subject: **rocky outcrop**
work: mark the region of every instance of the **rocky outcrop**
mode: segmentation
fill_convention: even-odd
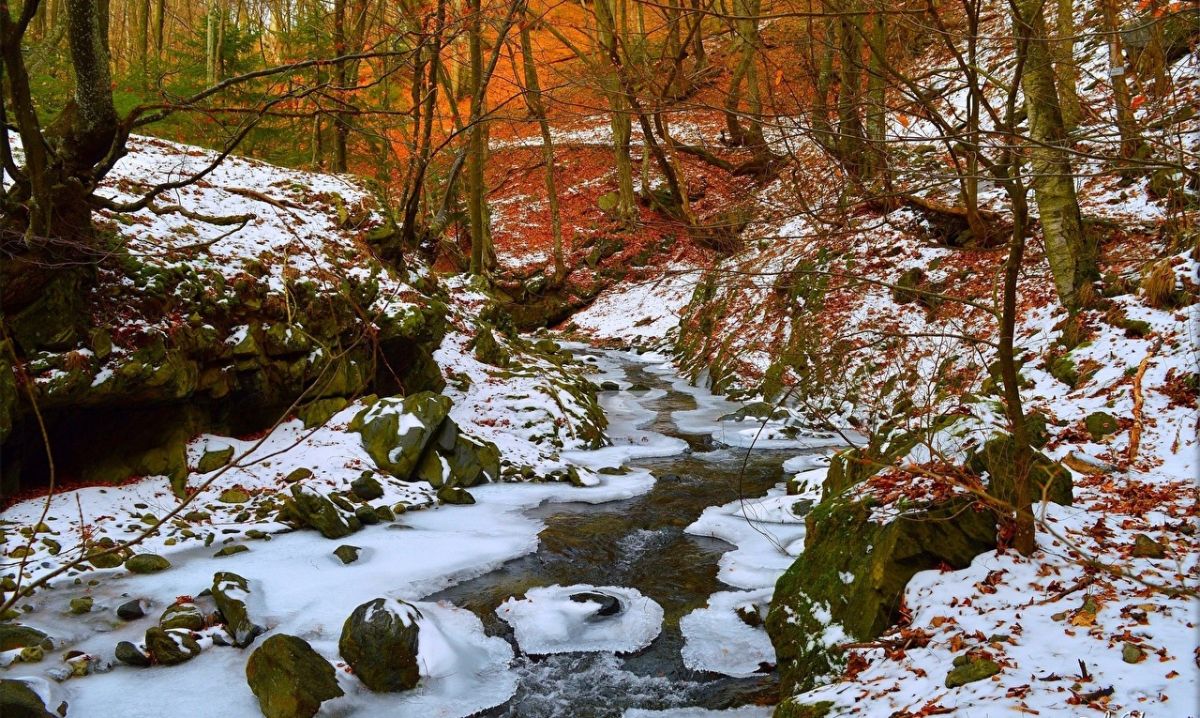
[[[259,702],[261,711],[266,718],[310,718],[318,712],[323,701],[344,695],[338,684],[333,666],[316,652],[306,641],[294,636],[279,634],[270,637],[252,653],[245,670],[248,684]]]
[[[357,520],[351,513],[348,517],[333,501],[303,484],[293,484],[290,490],[291,500],[287,506],[288,513],[299,522],[317,530],[326,538],[337,539],[353,533],[357,526],[353,525],[351,519],[357,524]]]
[[[339,651],[363,684],[373,691],[392,692],[407,690],[416,686],[420,677],[417,659],[418,651],[420,612],[410,604],[399,600],[379,598],[359,606],[345,622],[339,642]]]
[[[844,451],[834,457],[823,490],[822,500],[806,517],[805,551],[778,581],[766,624],[777,654],[783,697],[811,689],[821,677],[840,670],[843,659],[838,643],[873,640],[895,623],[905,587],[915,573],[945,565],[963,569],[977,556],[997,547],[996,512],[967,492],[906,502],[904,506],[881,506],[871,493],[854,488],[913,447],[911,440],[901,432],[883,445]],[[1004,502],[1012,499],[1011,437],[997,436],[986,442],[967,460],[967,468],[987,478],[988,493]],[[1070,472],[1038,452],[1034,452],[1031,477],[1038,497],[1044,487],[1049,500],[1068,504],[1071,499]]]
[[[444,384],[431,355],[442,339],[445,308],[430,283],[417,281],[429,294],[411,293],[411,302],[389,302],[395,311],[372,313],[379,334],[364,342],[361,309],[376,301],[386,268],[370,257],[357,260],[362,266],[339,284],[319,285],[301,276],[281,286],[249,272],[235,279],[187,263],[158,268],[127,257],[127,282],[120,286],[122,311],[117,332],[98,327],[78,341],[48,348],[35,334],[16,332],[15,349],[29,375],[36,378],[37,403],[46,420],[58,471],[95,483],[115,482],[142,475],[168,475],[180,491],[189,469],[185,443],[201,432],[237,435],[269,427],[298,396],[306,399],[301,411],[307,422],[321,422],[348,399],[373,389],[387,394],[400,388],[440,390]],[[28,403],[17,390],[7,351],[0,354],[0,444],[6,456],[0,490],[6,495],[46,472]],[[201,457],[199,471],[213,471],[229,459],[219,452]],[[113,302],[99,294],[99,313]],[[248,264],[262,276],[267,268]]]

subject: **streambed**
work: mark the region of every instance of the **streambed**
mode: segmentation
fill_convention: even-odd
[[[798,450],[747,450],[725,446],[712,439],[719,417],[737,406],[684,384],[660,366],[652,366],[622,354],[582,352],[601,368],[600,380],[619,385],[600,397],[611,421],[612,453],[632,453],[628,466],[651,471],[657,479],[650,491],[632,498],[599,504],[547,503],[525,513],[545,524],[537,550],[498,569],[428,597],[468,608],[480,616],[488,633],[510,639],[517,652],[518,693],[509,703],[484,715],[509,718],[548,718],[567,715],[591,718],[626,716],[626,711],[691,708],[718,709],[773,702],[777,693],[773,665],[762,663],[758,676],[737,678],[687,668],[681,654],[685,638],[679,627],[682,617],[705,605],[713,594],[731,588],[718,579],[718,562],[733,546],[725,541],[684,533],[706,508],[762,496],[784,479],[783,461],[796,455]],[[504,600],[538,586],[576,584],[634,588],[664,608],[662,631],[647,649],[625,656],[608,653],[565,653],[541,657],[525,655],[496,610]],[[578,456],[581,463],[596,465],[596,456]]]

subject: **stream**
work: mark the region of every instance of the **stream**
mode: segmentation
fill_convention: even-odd
[[[687,669],[680,654],[684,641],[679,624],[682,617],[706,604],[710,595],[730,588],[718,580],[718,561],[732,546],[724,541],[685,534],[684,530],[707,508],[762,495],[785,478],[781,463],[799,451],[734,449],[712,441],[718,418],[738,406],[685,384],[662,366],[634,361],[629,355],[575,349],[585,360],[601,369],[597,381],[616,382],[622,389],[605,391],[600,397],[610,421],[609,436],[615,446],[578,459],[596,465],[596,454],[630,452],[636,455],[625,465],[649,470],[657,477],[652,489],[639,497],[600,504],[547,503],[526,513],[544,523],[537,552],[506,563],[499,569],[430,596],[472,610],[481,618],[488,633],[509,639],[517,653],[518,693],[506,704],[483,715],[516,718],[570,716],[597,718],[620,717],[630,708],[659,709],[686,707],[717,709],[773,702],[778,691],[772,666],[766,665],[758,678],[735,678]],[[662,631],[648,648],[626,657],[609,653],[561,653],[543,657],[527,655],[520,650],[507,623],[497,618],[496,608],[511,596],[521,597],[529,587],[580,584],[634,588],[661,605],[665,614]]]

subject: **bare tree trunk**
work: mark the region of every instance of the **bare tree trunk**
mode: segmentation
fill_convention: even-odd
[[[151,25],[151,0],[136,0],[135,31],[135,41],[136,65],[138,70],[142,75],[141,79],[144,84],[147,80]]]
[[[859,0],[839,0],[839,15],[837,19],[840,56],[840,84],[837,102],[838,126],[838,157],[844,168],[854,177],[862,177],[865,145],[865,135],[861,113],[861,80],[863,20],[859,10]]]
[[[153,21],[154,25],[154,46],[156,55],[156,59],[161,60],[164,51],[166,14],[166,0],[155,0]]]
[[[525,84],[525,99],[531,114],[537,119],[542,139],[542,149],[548,205],[551,217],[551,221],[555,283],[562,282],[566,275],[561,218],[555,176],[553,140],[543,99],[532,46],[530,27],[532,20],[527,6],[524,8],[525,18],[521,25],[520,38]]]
[[[423,85],[425,94],[421,138],[417,155],[417,162],[406,203],[401,241],[403,246],[408,247],[415,246],[417,239],[417,216],[421,198],[423,194],[425,174],[431,157],[432,139],[432,130],[436,112],[439,82],[441,71],[440,63],[446,11],[446,0],[438,0],[434,28],[429,55],[427,77]],[[414,80],[414,84],[421,84]]]
[[[885,193],[890,193],[891,184],[887,169],[888,163],[886,137],[886,83],[885,79],[887,52],[887,39],[886,4],[876,1],[871,18],[871,24],[868,40],[870,47],[870,57],[868,67],[866,120],[866,134],[869,140],[871,149],[870,153],[868,175],[878,180]]]
[[[1074,11],[1074,0],[1055,0],[1056,18],[1055,36],[1051,45],[1054,56],[1054,66],[1057,85],[1059,90],[1061,111],[1065,128],[1070,133],[1082,119],[1082,104],[1077,91],[1078,77],[1074,51],[1075,36]]]
[[[1115,0],[1103,0],[1101,4],[1104,17],[1105,30],[1108,38],[1109,58],[1109,75],[1113,91],[1113,96],[1117,119],[1117,125],[1121,142],[1121,157],[1126,160],[1141,154],[1143,146],[1131,105],[1130,91],[1127,82],[1127,70],[1122,45]]]
[[[1032,453],[1019,387],[1019,377],[1016,366],[1014,347],[1014,336],[1018,305],[1017,300],[1018,282],[1023,256],[1028,213],[1021,191],[1021,198],[1013,203],[1013,231],[1005,267],[1003,301],[999,336],[998,357],[1005,401],[1005,412],[1012,432],[1014,455],[1009,457],[1012,462],[1013,490],[1013,519],[1014,523],[1013,548],[1026,557],[1036,550],[1036,543],[1031,479]]]
[[[1033,176],[1033,186],[1042,226],[1047,256],[1060,301],[1072,313],[1090,301],[1090,283],[1098,276],[1096,243],[1084,233],[1068,151],[1069,145],[1061,112],[1041,0],[1012,0],[1014,26],[1018,38],[1017,47],[1025,68],[1022,81],[1032,143],[1029,151]]]
[[[332,171],[342,173],[347,172],[347,144],[349,129],[345,112],[341,110],[339,104],[339,111],[334,114],[334,141]],[[346,0],[333,0],[333,40],[335,56],[340,57],[346,54],[347,47],[345,26],[346,18]],[[347,68],[345,60],[339,60],[334,66],[334,81],[340,96],[342,89],[348,86]]]
[[[614,212],[621,223],[631,224],[637,217],[633,185],[633,174],[630,150],[632,127],[629,99],[623,92],[618,70],[614,67],[609,75],[603,79],[610,110],[610,125],[613,135],[614,164],[617,171],[617,205]],[[616,17],[616,3],[620,0],[594,0],[593,9],[596,18],[601,52],[611,58],[616,51],[618,42]]]
[[[812,126],[814,139],[827,151],[836,153],[837,141],[830,120],[829,98],[834,75],[834,59],[836,52],[836,39],[835,20],[831,17],[825,21],[824,31],[814,86],[814,100],[812,110]]]

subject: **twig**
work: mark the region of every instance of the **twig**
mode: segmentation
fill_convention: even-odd
[[[1128,457],[1129,463],[1135,461],[1139,450],[1141,436],[1143,428],[1143,410],[1144,396],[1142,388],[1142,382],[1149,363],[1161,346],[1162,342],[1160,337],[1152,346],[1147,354],[1141,361],[1132,383],[1133,402],[1133,425],[1130,430]]]

